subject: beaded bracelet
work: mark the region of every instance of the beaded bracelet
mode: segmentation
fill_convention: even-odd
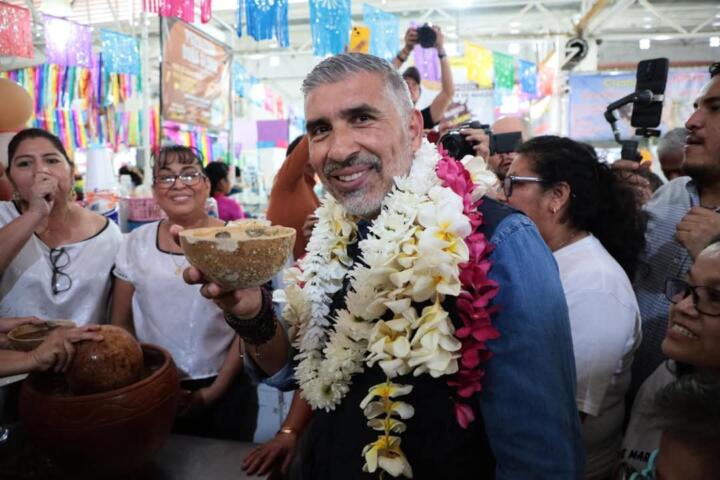
[[[272,307],[272,299],[271,294],[266,288],[261,288],[262,301],[259,313],[254,317],[250,319],[241,319],[233,315],[226,312],[225,317],[226,322],[246,343],[257,346],[266,343],[274,337],[277,324],[277,320]]]

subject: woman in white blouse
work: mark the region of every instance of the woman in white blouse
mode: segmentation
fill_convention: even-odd
[[[633,275],[636,259],[644,240],[644,229],[632,192],[622,187],[607,165],[599,163],[592,147],[561,137],[543,136],[535,138],[521,145],[504,181],[504,194],[509,204],[527,214],[536,224],[540,233],[556,258],[568,307],[575,359],[577,379],[576,403],[583,421],[583,431],[587,455],[585,479],[604,480],[610,476],[618,461],[624,413],[624,397],[630,382],[630,369],[634,352],[641,340],[641,325],[638,306],[629,278]]]
[[[116,288],[113,301],[112,323],[132,331],[140,341],[160,345],[170,352],[180,373],[183,395],[178,419],[175,426],[175,432],[220,438],[252,441],[257,415],[257,394],[243,370],[240,340],[226,323],[222,311],[211,301],[199,295],[199,286],[188,285],[183,281],[182,272],[188,265],[181,248],[174,240],[170,232],[172,225],[187,228],[222,226],[223,222],[207,215],[205,205],[210,188],[197,152],[187,147],[171,146],[161,148],[153,167],[153,197],[167,215],[166,219],[141,226],[127,236],[115,261]]]
[[[39,129],[26,129],[15,135],[8,145],[9,164],[6,172],[15,190],[13,201],[0,203],[0,317],[34,316],[43,319],[71,319],[81,326],[106,322],[114,259],[122,239],[120,231],[116,224],[76,204],[73,200],[74,166],[59,139],[50,133]]]

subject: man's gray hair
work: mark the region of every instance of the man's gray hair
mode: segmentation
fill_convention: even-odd
[[[406,83],[398,71],[388,61],[372,55],[352,52],[354,53],[345,53],[329,57],[320,62],[308,75],[303,82],[302,91],[305,97],[317,87],[328,84],[336,83],[355,73],[374,73],[382,76],[390,99],[395,102],[403,117],[407,118],[412,110],[413,106],[409,90]]]
[[[660,140],[658,144],[657,151],[658,157],[662,156],[673,151],[682,150],[684,146],[688,132],[685,128],[675,128],[675,129],[668,131]]]

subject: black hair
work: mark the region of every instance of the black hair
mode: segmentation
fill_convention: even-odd
[[[296,137],[288,146],[286,150],[286,157],[290,155],[295,149],[299,144],[304,137],[306,135],[301,135],[297,137]]]
[[[74,171],[74,163],[70,158],[65,149],[64,146],[59,138],[53,134],[45,130],[37,128],[28,128],[20,131],[12,138],[8,145],[8,163],[7,172],[9,175],[12,165],[12,160],[17,150],[22,142],[29,139],[39,138],[43,138],[49,141],[55,149],[59,151]]]
[[[677,440],[691,445],[696,450],[703,453],[707,460],[712,461],[716,472],[720,470],[720,405],[720,383],[715,378],[699,375],[689,375],[680,378],[661,389],[654,397],[651,419],[664,433],[670,435]]]
[[[229,169],[227,165],[221,162],[210,162],[204,169],[206,175],[210,181],[211,185],[210,195],[213,196],[217,191],[219,183],[223,180],[228,179]]]
[[[402,75],[403,79],[409,78],[415,81],[416,84],[420,85],[421,83],[421,77],[419,71],[416,67],[412,66],[410,66],[404,71]]]
[[[154,152],[152,158],[153,176],[157,176],[158,171],[164,168],[168,165],[175,162],[185,165],[192,165],[196,164],[203,168],[203,156],[201,152],[194,147],[190,147],[178,145],[167,145]]]
[[[709,72],[712,79],[716,76],[720,75],[720,62],[715,62],[709,66]]]
[[[122,165],[119,170],[119,176],[126,175],[131,177],[132,182],[135,187],[142,185],[143,181],[143,176],[140,170],[136,167],[130,167],[126,165]]]
[[[527,158],[533,169],[542,180],[541,184],[543,188],[548,189],[560,182],[567,182],[571,192],[567,216],[563,220],[575,228],[591,232],[627,273],[629,278],[633,279],[639,255],[645,244],[645,217],[638,207],[633,191],[618,179],[611,170],[608,164],[599,162],[597,155],[593,147],[564,137],[552,136],[538,136],[524,143],[517,149],[517,153]]]

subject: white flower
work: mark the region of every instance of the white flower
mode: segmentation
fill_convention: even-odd
[[[466,155],[461,161],[470,174],[472,181],[475,185],[472,196],[474,201],[475,200],[483,196],[488,191],[496,189],[499,183],[499,180],[496,174],[489,169],[487,164],[483,158],[479,156],[474,156]]]

